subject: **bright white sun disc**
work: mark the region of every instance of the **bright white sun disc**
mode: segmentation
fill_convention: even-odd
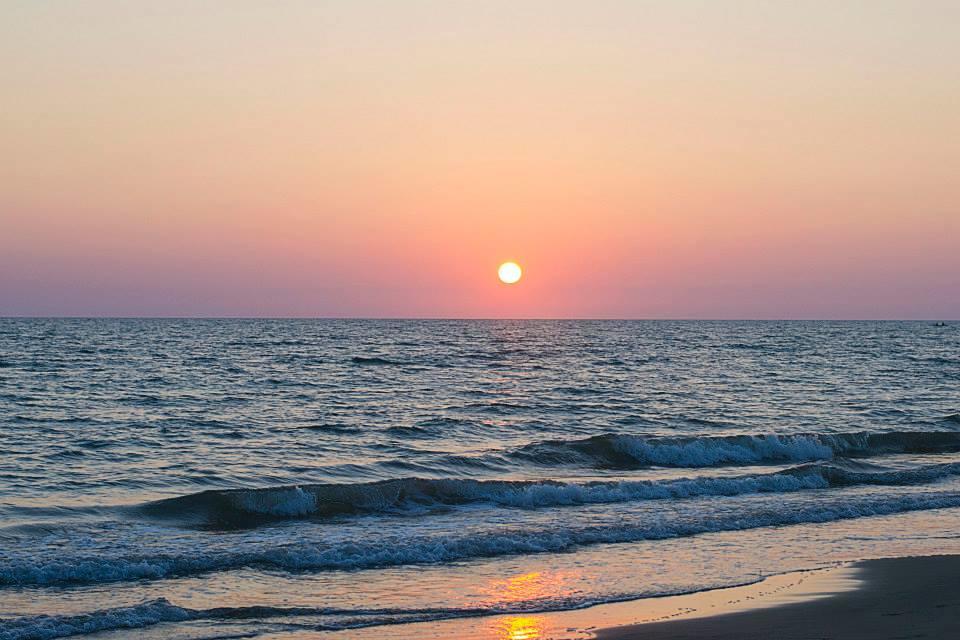
[[[519,281],[522,275],[522,271],[519,265],[514,262],[507,262],[500,265],[498,269],[498,278],[504,283],[509,284],[513,284]]]

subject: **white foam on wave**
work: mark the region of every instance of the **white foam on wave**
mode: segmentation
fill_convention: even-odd
[[[829,482],[822,474],[812,471],[808,473],[779,473],[753,476],[688,478],[663,481],[624,481],[575,484],[549,482],[511,483],[483,482],[460,482],[449,491],[465,501],[483,501],[505,506],[531,508],[589,504],[599,504],[649,500],[679,499],[706,496],[725,496],[767,492],[792,492],[807,489],[828,488]]]
[[[312,485],[244,490],[207,491],[145,505],[144,511],[154,516],[176,519],[200,518],[209,524],[225,523],[232,527],[255,526],[267,518],[292,518],[349,514],[420,513],[432,507],[480,503],[509,507],[532,508],[658,500],[780,492],[784,493],[858,484],[917,484],[960,473],[960,464],[950,463],[899,471],[853,472],[831,463],[814,463],[767,474],[712,477],[708,476],[665,480],[634,480],[570,483],[551,481],[516,481],[408,478],[378,482]]]
[[[803,436],[762,435],[730,438],[699,438],[680,442],[660,441],[624,436],[614,438],[612,446],[638,460],[654,465],[678,467],[707,467],[735,463],[739,464],[778,460],[802,461],[825,460],[833,458],[834,450],[819,438]]]
[[[317,499],[316,495],[299,487],[286,487],[265,491],[237,491],[230,494],[236,502],[237,507],[247,512],[282,517],[290,517],[306,515],[317,512]]]
[[[192,615],[189,610],[173,605],[163,598],[132,606],[113,608],[89,613],[64,616],[54,616],[46,615],[0,620],[0,640],[46,640],[111,630],[141,628],[164,622],[179,622],[191,619]]]
[[[604,525],[576,525],[545,529],[513,528],[449,535],[426,535],[365,541],[347,541],[326,545],[322,542],[274,545],[268,542],[241,550],[194,549],[180,554],[134,557],[90,557],[63,555],[55,562],[26,558],[6,560],[0,567],[0,585],[51,585],[121,581],[186,575],[251,567],[297,571],[307,570],[316,571],[372,568],[410,564],[433,564],[505,555],[568,551],[584,545],[666,539],[712,532],[750,529],[760,527],[825,522],[876,515],[960,506],[960,492],[907,494],[893,498],[880,495],[840,499],[826,504],[792,505],[783,508],[769,507],[709,513],[697,518],[673,517],[669,512],[658,518]]]
[[[960,432],[952,431],[930,432],[859,432],[824,434],[777,434],[670,437],[609,433],[578,440],[557,440],[532,443],[515,451],[511,454],[542,465],[587,464],[592,466],[637,467],[652,466],[697,468],[724,465],[751,464],[788,461],[801,462],[828,460],[838,456],[868,457],[893,453],[960,451]]]

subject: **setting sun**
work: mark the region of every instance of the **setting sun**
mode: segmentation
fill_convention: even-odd
[[[514,262],[505,262],[498,267],[498,278],[504,283],[509,284],[513,284],[519,281],[522,275],[522,271],[519,265]]]

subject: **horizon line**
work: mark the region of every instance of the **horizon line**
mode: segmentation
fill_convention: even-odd
[[[0,315],[0,320],[304,320],[327,321],[463,321],[581,321],[608,322],[792,322],[960,322],[960,317],[892,318],[870,318],[840,317],[834,318],[812,317],[635,317],[609,316],[598,317],[582,316],[546,317],[505,317],[483,316],[474,317],[434,316],[322,316],[292,315],[288,316],[202,315],[25,315]]]

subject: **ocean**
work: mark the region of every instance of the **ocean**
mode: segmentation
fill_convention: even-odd
[[[485,620],[755,582],[766,575],[864,558],[960,551],[960,325],[925,322],[820,322],[2,319],[0,328],[0,640],[42,639],[73,636],[167,638],[450,637],[449,624],[472,620],[471,634],[493,638],[520,637]]]

